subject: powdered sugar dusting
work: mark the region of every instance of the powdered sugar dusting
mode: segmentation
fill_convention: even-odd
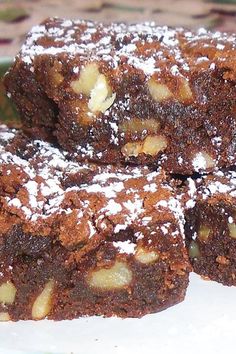
[[[135,253],[136,244],[130,241],[131,240],[127,240],[125,241],[121,241],[113,242],[113,246],[116,248],[118,248],[120,253],[133,254]]]
[[[207,165],[206,160],[203,154],[201,153],[197,153],[192,162],[192,163],[194,170],[198,172],[198,171],[205,170]]]
[[[193,209],[199,201],[207,201],[212,198],[213,204],[222,202],[222,198],[227,203],[234,203],[234,201],[232,202],[231,198],[236,198],[236,171],[224,170],[226,171],[217,171],[211,174],[207,175],[203,175],[197,179],[189,178],[187,180],[187,187],[184,192],[179,195],[179,200],[184,204],[186,209]]]
[[[8,176],[15,171],[21,176],[21,183],[16,192],[3,194],[1,200],[5,209],[36,227],[41,224],[55,222],[60,215],[66,215],[72,218],[76,210],[78,228],[81,225],[87,234],[88,239],[96,238],[100,232],[107,232],[117,234],[132,227],[137,234],[141,232],[140,228],[145,227],[150,230],[159,208],[145,208],[145,201],[150,192],[158,198],[161,193],[169,195],[161,212],[170,212],[178,225],[181,219],[178,202],[172,195],[172,188],[163,181],[163,174],[161,170],[149,172],[148,167],[131,167],[115,168],[111,166],[98,166],[79,163],[70,160],[67,153],[45,142],[39,140],[29,141],[21,136],[20,141],[21,151],[17,148],[13,148],[16,153],[11,152],[11,139],[15,138],[13,144],[17,144],[17,131],[1,126],[0,131],[0,161],[2,174]],[[113,245],[121,252],[130,254],[134,252],[135,244],[128,242],[118,241]],[[168,225],[163,225],[162,231],[164,235],[168,233]]]
[[[188,178],[187,181],[188,185],[188,189],[187,193],[189,197],[189,198],[186,203],[186,208],[189,209],[194,207],[196,203],[197,191],[196,182],[192,178]]]
[[[163,208],[167,208],[167,209],[172,211],[175,217],[178,221],[178,222],[183,239],[185,237],[184,230],[185,219],[183,209],[179,200],[175,199],[177,198],[170,197],[169,199],[159,201],[156,205],[157,210],[162,210]]]
[[[197,185],[197,189],[195,193],[195,199],[194,197],[195,202],[200,199],[201,200],[206,200],[209,198],[222,198],[222,196],[227,199],[233,197],[231,198],[236,198],[236,171],[218,171],[213,174],[204,176],[196,181]]]
[[[101,59],[110,63],[111,67],[117,68],[122,60],[126,59],[128,64],[142,71],[145,75],[150,76],[162,69],[159,63],[165,61],[167,66],[169,56],[175,58],[175,64],[170,66],[169,71],[174,76],[179,75],[188,77],[189,67],[189,63],[182,54],[180,36],[189,42],[207,39],[217,41],[217,50],[224,50],[225,42],[235,47],[235,36],[217,32],[213,33],[208,31],[186,32],[181,28],[173,29],[166,26],[160,27],[153,22],[128,25],[121,23],[113,23],[105,25],[101,23],[80,20],[74,21],[59,19],[50,19],[44,24],[33,27],[29,34],[20,54],[22,58],[27,65],[31,65],[35,57],[42,54],[58,55],[61,53],[66,53],[71,57],[79,55],[79,56],[93,60]],[[47,48],[40,39],[46,37],[52,39],[51,43],[56,43]],[[145,49],[145,55],[139,53],[139,48],[140,44]],[[149,49],[148,44],[156,43],[155,47],[155,51]],[[195,59],[199,61],[201,57]],[[76,67],[74,72],[77,73]]]

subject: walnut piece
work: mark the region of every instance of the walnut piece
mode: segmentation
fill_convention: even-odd
[[[94,87],[99,75],[100,75],[98,67],[99,66],[95,63],[89,63],[81,70],[79,80],[75,80],[71,82],[71,87],[75,93],[80,94],[80,93],[84,94],[89,97],[92,89]]]
[[[15,299],[16,293],[16,288],[12,282],[6,282],[2,284],[1,283],[0,290],[0,303],[4,304],[9,305],[13,304]]]
[[[231,238],[236,239],[236,224],[234,223],[228,223],[229,235]]]
[[[132,118],[134,119],[127,120],[120,124],[119,127],[120,132],[127,133],[141,133],[145,131],[149,132],[151,134],[155,134],[159,131],[160,127],[160,123],[158,120],[154,119],[144,119]]]
[[[8,312],[0,312],[0,322],[5,322],[10,321],[10,316]]]
[[[230,260],[225,257],[226,256],[220,256],[220,255],[216,257],[216,262],[222,265],[228,265],[230,264]]]
[[[167,146],[167,141],[165,137],[161,135],[156,135],[158,136],[147,136],[143,141],[129,142],[124,145],[121,150],[122,154],[127,157],[133,156],[136,157],[140,154],[143,153],[147,155],[155,156],[156,155],[161,151],[163,151]]]
[[[139,141],[135,142],[129,142],[124,145],[121,150],[122,154],[127,157],[131,157],[132,156],[136,157],[140,154],[142,153],[143,142]]]
[[[208,238],[210,234],[211,230],[208,226],[202,224],[202,226],[201,224],[198,232],[198,236],[201,240],[206,241]]]
[[[116,95],[111,89],[104,74],[100,74],[98,66],[96,63],[89,63],[82,69],[80,75],[79,79],[71,82],[71,87],[74,92],[78,94],[82,93],[83,94],[90,98],[88,103],[88,107],[90,111],[94,113],[96,112],[100,112],[104,113],[114,102]]]
[[[208,168],[212,168],[215,167],[215,162],[213,158],[207,153],[206,152],[202,152],[203,157],[204,157],[206,162],[206,166],[207,170]]]
[[[195,241],[191,241],[189,247],[189,257],[192,258],[199,258],[201,256],[198,244]]]
[[[157,135],[159,136],[148,136],[145,138],[142,150],[143,153],[153,156],[157,155],[159,152],[164,150],[167,146],[167,141],[165,137],[161,135]]]
[[[91,272],[87,279],[89,285],[92,287],[98,288],[98,289],[106,291],[107,290],[111,290],[123,288],[128,285],[129,285],[132,279],[132,273],[128,266],[125,262],[117,261],[116,261],[114,265],[110,268],[102,268],[98,270],[95,270]]]
[[[184,78],[181,78],[179,91],[178,94],[178,100],[183,103],[186,101],[192,100],[193,99],[193,95],[189,84],[188,80]]]
[[[148,81],[148,88],[151,95],[154,100],[158,102],[161,102],[170,98],[174,96],[173,95],[167,85],[157,82],[152,78]]]
[[[100,74],[95,84],[93,89],[91,90],[90,99],[88,104],[88,108],[93,112],[100,112],[104,113],[114,102],[116,97],[116,94],[111,92],[111,89],[108,84],[105,75],[101,74]]]
[[[189,82],[187,79],[182,77],[179,82],[179,88],[177,92],[172,92],[167,85],[160,82],[156,81],[152,78],[148,81],[148,88],[150,93],[152,97],[155,101],[160,103],[171,98],[175,98],[177,100],[182,103],[184,103],[187,101],[193,100],[193,94],[190,87]]]
[[[154,262],[158,260],[159,259],[159,255],[154,251],[150,251],[143,248],[138,248],[135,254],[135,259],[139,261],[141,263],[145,264],[149,264]]]
[[[43,319],[47,316],[51,309],[52,303],[52,296],[55,285],[55,284],[54,280],[49,280],[45,285],[41,293],[38,295],[33,304],[32,311],[32,319],[37,320]]]

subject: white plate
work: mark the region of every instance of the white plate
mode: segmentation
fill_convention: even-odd
[[[235,353],[236,349],[235,343],[236,323],[236,287],[225,287],[214,282],[204,281],[194,274],[191,274],[190,283],[185,302],[156,314],[146,316],[141,319],[126,319],[93,317],[69,321],[54,322],[45,320],[40,322],[29,321],[14,323],[0,323],[0,354],[76,354],[179,354],[210,354]]]

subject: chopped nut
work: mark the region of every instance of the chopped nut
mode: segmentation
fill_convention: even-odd
[[[88,103],[88,107],[91,112],[101,112],[103,113],[113,104],[116,97],[116,94],[112,92],[110,87],[106,79],[105,75],[100,73],[97,63],[90,63],[84,67],[81,71],[80,75],[79,80],[75,80],[71,82],[71,87],[75,93],[79,94],[80,93],[84,94],[90,98]]]
[[[195,241],[191,241],[189,247],[189,257],[192,258],[199,258],[201,256],[198,244]]]
[[[72,81],[71,83],[71,87],[75,93],[79,94],[80,93],[87,95],[85,96],[90,96],[91,91],[94,87],[99,75],[100,75],[97,64],[95,63],[89,63],[81,70],[79,80]]]
[[[111,94],[111,88],[110,88],[104,75],[100,74],[98,77],[93,89],[91,90],[90,99],[88,104],[88,108],[93,112],[99,112],[99,111],[103,113],[113,104],[116,97],[115,93]]]
[[[230,237],[236,239],[236,224],[234,223],[228,223],[229,235]]]
[[[42,291],[38,296],[34,302],[33,304],[32,311],[32,319],[37,320],[44,318],[47,316],[51,309],[52,301],[52,294],[54,289],[55,283],[53,280],[49,280],[45,285],[43,290]]]
[[[158,132],[160,128],[160,123],[158,120],[154,119],[142,119],[135,118],[125,121],[119,126],[119,130],[122,132],[127,133],[125,132],[132,133],[141,133],[144,131],[146,131],[154,134]]]
[[[172,92],[170,90],[167,86],[167,85],[156,82],[155,80],[151,78],[148,82],[148,85],[149,91],[153,99],[158,102],[161,102],[168,99],[173,96]]]
[[[159,255],[154,251],[149,251],[143,248],[138,248],[135,254],[135,259],[144,264],[149,264],[154,262],[158,260],[159,259]]]
[[[132,156],[137,157],[142,151],[143,142],[139,141],[137,142],[131,142],[127,143],[122,147],[121,151],[124,156],[128,157]]]
[[[192,100],[193,96],[188,80],[184,78],[181,79],[181,84],[179,90],[178,97],[179,101],[184,102],[190,100]]]
[[[142,141],[131,142],[127,143],[122,147],[121,151],[124,156],[128,157],[132,156],[136,157],[140,154],[143,153],[149,155],[154,156],[158,154],[158,152],[163,151],[167,146],[167,141],[165,137],[160,135],[156,136],[148,136]]]
[[[156,136],[147,136],[144,142],[142,150],[143,153],[153,156],[157,155],[159,152],[164,150],[167,146],[167,141],[165,137],[160,135]]]
[[[13,304],[15,299],[16,293],[16,288],[12,282],[6,282],[2,284],[1,283],[0,290],[0,303],[9,305]]]
[[[229,265],[230,263],[230,261],[224,256],[217,256],[216,258],[216,262],[222,265]]]
[[[0,312],[0,322],[5,322],[10,321],[10,316],[8,312]]]
[[[92,272],[91,273],[88,278],[88,283],[91,287],[95,287],[100,289],[101,290],[108,290],[119,289],[129,285],[132,279],[132,273],[127,264],[123,262],[117,261],[116,261],[114,265],[110,268],[106,269],[106,268],[99,269]]]
[[[198,235],[201,240],[206,241],[208,238],[210,234],[211,230],[208,226],[204,225],[200,225],[199,232],[198,230]]]
[[[205,158],[206,164],[206,168],[213,168],[215,166],[215,162],[213,158],[207,153],[206,152],[202,152],[203,157]]]

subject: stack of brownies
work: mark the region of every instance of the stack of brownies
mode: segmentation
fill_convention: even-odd
[[[85,315],[136,317],[162,310],[183,300],[188,283],[188,276],[191,269],[204,276],[228,285],[236,285],[236,172],[232,169],[236,162],[236,36],[201,29],[196,32],[157,26],[153,23],[128,25],[122,23],[106,25],[87,21],[72,21],[53,18],[33,28],[4,81],[8,93],[20,112],[23,130],[15,130],[2,125],[0,133],[0,320],[39,319],[70,319]]]

